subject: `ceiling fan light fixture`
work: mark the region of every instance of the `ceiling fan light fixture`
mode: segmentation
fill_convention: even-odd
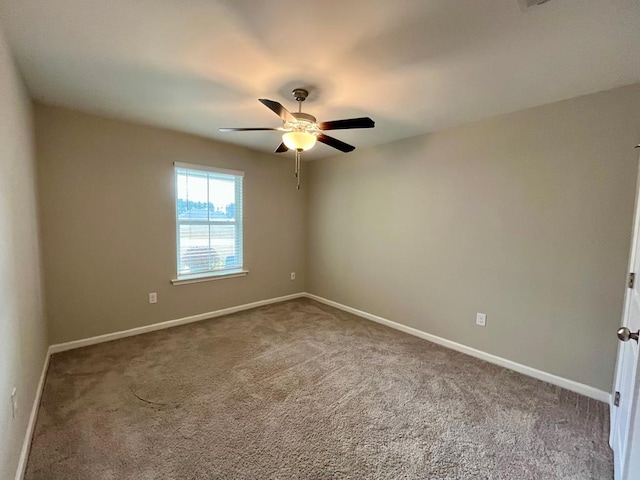
[[[291,131],[283,134],[282,138],[283,142],[289,149],[294,150],[301,150],[305,151],[310,149],[314,147],[317,141],[316,135],[303,131]]]

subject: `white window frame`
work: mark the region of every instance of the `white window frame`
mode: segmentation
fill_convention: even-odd
[[[244,215],[243,208],[243,188],[244,172],[205,165],[192,164],[179,162],[174,162],[174,179],[175,195],[174,199],[176,244],[176,278],[171,280],[173,285],[181,285],[235,277],[246,276],[249,272],[244,269],[243,235],[243,221]],[[211,172],[219,174],[234,176],[236,183],[240,178],[240,187],[235,189],[236,223],[240,228],[236,230],[235,245],[236,256],[239,257],[239,267],[231,269],[220,269],[183,275],[179,274],[180,256],[180,225],[211,225],[222,224],[226,223],[214,220],[180,220],[178,212],[178,168],[200,172]]]

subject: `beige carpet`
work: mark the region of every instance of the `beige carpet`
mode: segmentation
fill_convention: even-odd
[[[216,319],[58,354],[51,359],[25,479],[536,479],[612,479],[612,454],[607,446],[608,412],[603,404],[334,309],[305,299],[264,307]]]

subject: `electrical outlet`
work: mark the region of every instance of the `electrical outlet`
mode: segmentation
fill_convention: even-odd
[[[149,302],[150,304],[154,304],[157,303],[157,293],[155,292],[151,292],[153,293],[149,293]]]
[[[476,325],[484,327],[485,325],[486,327],[486,322],[487,314],[478,312],[476,318]]]
[[[291,272],[291,276],[290,274],[291,280],[295,280],[296,278],[296,274],[295,272]]]
[[[11,394],[12,415],[12,419],[13,417],[15,419],[17,412],[18,405],[17,404],[17,389],[18,388],[14,387]]]

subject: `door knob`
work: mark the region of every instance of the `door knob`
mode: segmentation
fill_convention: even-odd
[[[640,335],[640,330],[637,331],[639,332],[630,332],[630,331],[627,327],[623,327],[619,329],[618,328],[617,335],[619,339],[620,340],[625,342],[631,339],[632,339],[638,342]]]

